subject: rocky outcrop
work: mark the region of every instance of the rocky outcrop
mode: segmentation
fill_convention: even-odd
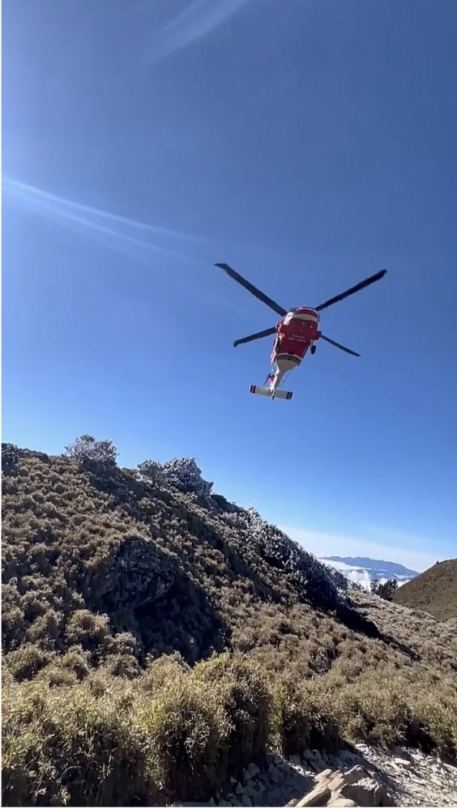
[[[316,750],[305,750],[301,756],[293,756],[288,759],[271,754],[265,767],[261,769],[254,763],[245,769],[238,780],[232,779],[226,789],[214,795],[208,803],[173,804],[184,806],[229,806],[352,807],[415,806],[457,806],[457,766],[421,752],[397,748],[392,751],[380,750],[361,744],[352,749],[340,751],[339,755],[323,754]]]
[[[112,597],[118,608],[126,607],[131,611],[159,599],[172,587],[175,576],[175,566],[172,559],[159,550],[152,540],[139,536],[126,536],[117,547],[113,547],[110,557],[101,559],[99,570],[92,571],[91,580],[91,587],[97,601],[103,606]]]
[[[346,771],[327,769],[316,777],[317,785],[295,805],[299,807],[318,806],[356,806],[371,807],[394,806],[393,801],[378,779],[364,767],[359,764]]]
[[[239,780],[231,779],[230,787],[215,796],[208,805],[231,806],[292,806],[296,807],[353,806],[381,807],[395,805],[393,798],[385,784],[380,778],[376,769],[362,763],[363,759],[356,753],[344,751],[338,756],[321,754],[316,750],[306,750],[301,756],[293,756],[288,759],[271,754],[266,767],[262,769],[252,763],[242,774]]]

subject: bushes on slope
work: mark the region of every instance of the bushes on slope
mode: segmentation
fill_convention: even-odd
[[[3,805],[15,806],[26,805],[126,806],[153,801],[156,793],[148,760],[149,741],[147,737],[116,704],[116,700],[110,697],[95,699],[84,686],[53,688],[48,691],[37,683],[21,687],[10,682],[3,685]]]
[[[332,714],[332,707],[322,690],[315,687],[316,680],[300,681],[295,677],[285,674],[279,680],[273,690],[273,700],[272,723],[273,737],[277,745],[286,756],[298,753],[302,750],[308,748],[331,751],[337,749],[342,743],[341,732],[336,719]]]
[[[125,805],[203,799],[252,761],[261,761],[270,746],[289,755],[308,747],[332,751],[344,741],[368,741],[389,745],[404,742],[457,755],[457,685],[451,675],[438,680],[428,668],[398,670],[389,664],[378,678],[368,669],[351,679],[349,658],[339,658],[328,673],[304,679],[286,670],[271,677],[266,667],[244,655],[220,655],[191,668],[176,655],[159,658],[134,680],[113,675],[107,666],[88,671],[85,653],[75,647],[62,658],[55,657],[32,681],[17,682],[8,667],[3,671],[3,805]]]

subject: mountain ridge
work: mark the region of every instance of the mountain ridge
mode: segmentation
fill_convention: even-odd
[[[417,610],[422,610],[428,613],[438,620],[443,621],[457,619],[457,558],[438,562],[402,587],[394,596],[395,603]]]
[[[333,566],[352,583],[361,586],[366,590],[370,590],[372,583],[376,580],[382,583],[393,578],[397,581],[399,586],[404,586],[404,584],[417,576],[418,572],[410,569],[398,563],[381,560],[377,560],[365,557],[319,556],[320,560]]]
[[[448,719],[451,705],[457,717],[457,639],[450,626],[353,589],[339,572],[331,570],[251,508],[243,509],[212,490],[193,459],[174,459],[166,464],[148,460],[133,470],[117,467],[115,447],[86,436],[63,455],[52,455],[2,444],[2,481],[3,805],[156,805],[208,796],[251,763],[262,762],[271,749],[288,756],[309,747],[330,751],[360,741],[391,746],[402,742],[457,753],[457,722]],[[90,762],[80,776],[80,761]]]

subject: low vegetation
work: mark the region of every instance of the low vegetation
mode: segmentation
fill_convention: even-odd
[[[396,592],[398,588],[398,583],[396,579],[390,579],[384,582],[381,582],[377,580],[374,580],[371,585],[371,592],[376,595],[388,601],[392,601]]]
[[[418,610],[425,611],[441,621],[457,619],[457,559],[453,559],[436,563],[435,565],[400,588],[393,599],[397,603]]]
[[[52,457],[3,444],[3,584],[2,593],[3,691],[3,805],[150,805],[206,798],[229,777],[253,761],[261,763],[270,748],[291,754],[306,747],[334,750],[344,743],[364,740],[387,746],[401,742],[457,755],[457,638],[454,626],[374,596],[346,589],[346,583],[250,510],[240,509],[214,493],[191,458],[162,465],[148,460],[135,471],[117,468],[115,447],[104,441],[105,454],[88,435],[63,456]]]

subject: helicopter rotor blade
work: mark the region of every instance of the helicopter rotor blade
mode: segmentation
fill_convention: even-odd
[[[216,263],[215,266],[220,268],[226,272],[231,278],[239,283],[253,295],[272,309],[281,316],[286,316],[287,311],[257,288],[229,266],[225,263]]]
[[[383,278],[388,270],[384,269],[342,293],[328,300],[322,304],[316,307],[314,307],[316,311],[320,311],[329,306],[346,298]]]
[[[274,335],[276,331],[276,327],[272,327],[265,330],[248,336],[237,340],[233,343],[234,347],[239,346],[237,345],[243,344],[265,337]]]
[[[359,354],[331,339],[322,334],[321,333],[320,338],[332,345],[354,356],[360,357],[360,354]]]

